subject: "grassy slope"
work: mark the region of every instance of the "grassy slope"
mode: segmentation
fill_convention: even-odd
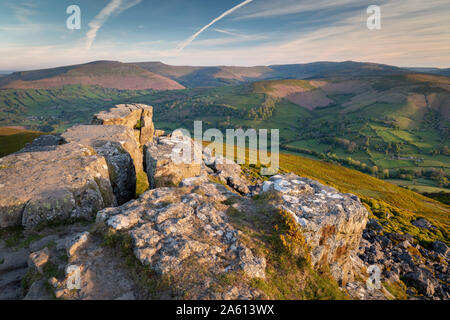
[[[281,172],[292,172],[300,176],[310,178],[331,186],[342,192],[355,194],[360,198],[374,218],[378,218],[388,232],[407,233],[412,235],[425,246],[436,240],[443,241],[450,245],[450,206],[426,197],[414,192],[357,171],[333,163],[307,158],[293,154],[280,153],[279,162]],[[436,228],[428,230],[415,227],[412,222],[420,218],[425,218],[434,224]],[[244,165],[245,171],[254,177],[259,177],[259,166],[248,166],[248,148],[245,153],[245,158],[247,165]],[[218,144],[213,142],[212,149]],[[205,141],[204,146],[211,144]],[[237,155],[235,146],[235,156]]]
[[[280,165],[283,170],[290,171],[302,176],[311,178],[332,186],[343,192],[353,193],[360,197],[367,207],[386,227],[387,231],[411,234],[425,245],[435,240],[440,240],[450,244],[450,206],[444,204],[376,178],[348,168],[326,162],[314,160],[294,155],[280,154]],[[431,230],[420,229],[410,223],[421,217],[425,218],[433,223],[438,228]]]
[[[115,104],[130,102],[136,97],[148,94],[152,92],[151,90],[139,90],[133,91],[127,90],[109,89],[93,86],[70,85],[62,88],[57,88],[46,90],[22,89],[0,89],[0,125],[20,125],[39,130],[43,126],[47,125],[53,127],[54,131],[61,132],[71,125],[79,123],[89,123],[94,113],[107,108]]]
[[[21,149],[28,143],[32,141],[37,137],[44,134],[40,132],[18,129],[14,128],[0,127],[0,157],[2,157],[15,152]]]
[[[367,99],[355,98],[359,94],[343,93],[329,93],[328,97],[334,101],[334,105],[310,111],[284,99],[277,99],[272,113],[263,120],[249,118],[249,112],[263,105],[273,84],[281,83],[311,89],[310,80],[264,81],[246,85],[191,89],[168,92],[162,91],[158,92],[146,90],[134,91],[107,89],[91,86],[68,86],[62,89],[46,90],[0,90],[0,125],[24,125],[35,130],[44,130],[41,125],[48,125],[58,132],[73,124],[89,122],[92,114],[117,103],[126,102],[140,102],[155,106],[154,120],[162,129],[191,128],[194,120],[203,120],[205,129],[209,127],[222,129],[234,127],[280,129],[281,144],[300,154],[307,150],[321,153],[322,158],[329,158],[329,153],[336,159],[345,160],[349,157],[368,167],[377,166],[380,173],[385,169],[394,170],[401,168],[416,171],[442,168],[446,174],[450,174],[450,156],[442,154],[436,156],[433,151],[442,149],[448,141],[442,128],[446,126],[438,107],[434,107],[427,115],[416,100],[407,101],[408,95],[423,92],[444,97],[450,94],[435,84],[444,83],[446,78],[426,75],[403,75],[401,76],[375,77],[364,79],[373,86],[369,95],[378,99],[393,93],[397,95],[396,103],[376,102],[367,103]],[[435,179],[416,179],[410,183],[406,180],[401,181],[394,176],[393,182],[423,191],[441,191]],[[333,139],[337,137],[358,143],[358,148],[364,148],[365,139],[369,139],[369,149],[349,153],[345,147],[331,144],[323,139]],[[394,152],[384,153],[389,143],[400,144],[399,155],[416,158],[422,161],[392,159]],[[181,75],[193,70],[173,69]],[[445,101],[441,100],[442,108],[448,108]],[[41,118],[29,120],[28,116],[35,116]]]

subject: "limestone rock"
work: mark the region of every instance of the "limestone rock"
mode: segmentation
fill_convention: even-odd
[[[434,227],[430,222],[425,219],[420,219],[413,221],[412,224],[417,227],[425,229],[435,228]]]
[[[45,248],[41,250],[36,252],[31,253],[29,257],[28,264],[29,267],[37,271],[42,274],[44,265],[48,262],[49,258],[49,252],[47,248]]]
[[[22,225],[27,228],[31,228],[43,221],[54,221],[72,218],[88,218],[104,207],[116,205],[116,199],[113,192],[109,177],[108,167],[104,157],[100,156],[90,147],[75,143],[69,143],[55,146],[53,150],[45,150],[12,154],[1,159],[0,170],[0,180],[2,184],[0,195],[0,227]]]
[[[183,179],[198,176],[201,172],[201,148],[195,146],[192,140],[186,140],[185,142],[175,141],[169,137],[159,137],[156,142],[146,144],[144,147],[145,166],[148,177],[150,188],[169,186],[177,186]],[[186,150],[187,157],[183,158],[183,152]],[[193,161],[195,156],[200,160],[197,162]]]
[[[329,265],[334,278],[345,283],[352,279],[352,255],[356,255],[362,233],[367,223],[368,213],[357,197],[353,195],[340,193],[335,189],[306,178],[301,178],[293,174],[272,176],[270,180],[264,182],[261,189],[261,193],[272,192],[278,193],[281,199],[277,206],[291,214],[300,226],[306,241],[311,250],[311,258],[313,266],[318,267]]]
[[[142,145],[152,141],[155,129],[152,119],[153,113],[153,107],[141,104],[122,104],[116,106],[108,111],[103,111],[95,115],[92,124],[113,125],[119,125],[127,127],[133,130],[136,129],[138,133],[137,137],[137,141]]]
[[[89,237],[89,232],[85,232],[77,234],[75,236],[66,242],[66,249],[68,256],[73,256],[77,251],[81,247],[88,241]]]
[[[210,149],[206,148],[203,151],[203,158],[206,165],[213,170],[215,176],[223,183],[228,185],[235,190],[240,193],[245,195],[250,192],[247,181],[241,177],[242,170],[240,166],[234,162],[220,155],[216,156],[212,156]]]
[[[62,136],[54,135],[43,135],[38,137],[19,151],[18,150],[19,153],[37,151],[47,151],[54,150],[56,146],[61,144],[65,142],[64,141],[61,137]]]
[[[228,207],[220,202],[235,195],[222,185],[209,182],[205,182],[200,185],[193,185],[180,188],[160,188],[148,191],[138,199],[119,207],[106,209],[98,213],[97,221],[105,221],[107,225],[117,230],[127,231],[132,240],[134,253],[137,259],[154,270],[159,274],[179,274],[185,272],[197,272],[189,266],[192,260],[208,270],[206,274],[220,274],[226,272],[242,270],[250,278],[265,278],[265,269],[266,263],[264,257],[257,257],[247,248],[241,242],[237,231],[229,224],[227,214],[223,211]],[[204,287],[198,290],[205,292],[208,288]]]
[[[79,143],[90,146],[100,155],[104,156],[107,162],[110,179],[118,204],[122,204],[134,197],[136,188],[136,173],[143,170],[143,158],[138,144],[131,129],[121,126],[100,126],[91,125],[87,126],[75,126],[67,130],[62,136],[66,141]]]

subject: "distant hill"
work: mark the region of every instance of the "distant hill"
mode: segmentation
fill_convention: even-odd
[[[106,88],[111,88],[127,90],[143,90],[147,89],[162,90],[173,90],[186,88],[215,87],[226,85],[235,85],[250,82],[265,80],[304,79],[335,79],[340,80],[348,78],[357,79],[413,73],[423,71],[417,71],[379,64],[348,61],[344,62],[317,62],[313,63],[246,67],[232,66],[211,66],[207,67],[191,66],[178,66],[168,65],[161,62],[147,62],[125,63],[114,61],[96,61],[85,64],[30,71],[16,72],[0,78],[0,88],[23,89],[46,89],[75,84],[80,85],[96,85]],[[446,71],[442,69],[435,70],[427,69],[427,73],[446,75]]]
[[[346,62],[320,62],[304,64],[296,64],[246,67],[226,66],[197,67],[187,66],[173,66],[157,62],[139,62],[134,64],[149,71],[163,75],[172,79],[190,88],[201,87],[210,87],[228,84],[237,84],[245,82],[264,80],[297,79],[332,78],[340,79],[350,77],[366,77],[394,75],[410,73],[412,71],[396,67],[379,64],[348,61]]]
[[[134,64],[149,71],[163,75],[177,81],[187,87],[210,87],[231,84],[236,84],[250,81],[266,79],[272,71],[270,68],[265,66],[249,67],[217,66],[208,67],[176,66],[169,65],[159,62],[139,62]]]
[[[450,190],[450,77],[421,69],[412,70],[379,64],[354,62],[323,62],[300,64],[247,67],[221,66],[202,67],[190,66],[173,66],[157,62],[124,63],[107,61],[100,61],[87,64],[26,72],[17,72],[0,79],[0,125],[8,126],[16,125],[44,132],[61,132],[71,125],[89,122],[92,114],[116,104],[130,102],[154,105],[154,120],[161,129],[192,128],[193,120],[203,120],[204,128],[218,128],[222,130],[230,128],[279,129],[281,148],[287,151],[336,162],[387,179],[391,182],[421,192],[437,192]],[[153,85],[143,90],[135,90],[138,86],[149,82]],[[111,80],[114,87],[105,89],[105,79]],[[45,89],[20,89],[25,88],[44,88],[51,85],[57,86]],[[81,83],[60,86],[74,81]],[[185,90],[164,90],[169,88],[176,88]]]
[[[19,72],[15,72],[7,76],[0,78],[0,88],[21,89],[46,89],[76,84],[85,85],[95,85],[106,88],[112,88],[126,90],[142,90],[146,89],[161,90],[169,90],[182,89],[185,87],[177,82],[162,75],[151,72],[136,65],[123,63],[114,61],[97,61],[85,64],[47,69]]]
[[[433,74],[446,76],[450,76],[450,68],[443,69],[439,68],[408,68],[408,70],[421,73],[429,73]]]

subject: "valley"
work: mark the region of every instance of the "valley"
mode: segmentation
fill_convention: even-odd
[[[94,113],[118,103],[129,102],[142,103],[154,106],[154,121],[160,129],[171,130],[182,127],[193,130],[193,120],[202,120],[204,128],[280,129],[280,140],[282,152],[296,154],[340,164],[380,178],[420,193],[433,193],[448,192],[450,172],[449,140],[450,106],[450,78],[441,75],[420,73],[389,66],[349,62],[257,67],[189,67],[171,66],[156,62],[129,64],[114,62],[98,62],[79,66],[15,73],[2,79],[3,87],[0,91],[0,126],[16,125],[43,132],[61,132],[73,124],[88,123]],[[121,78],[124,71],[138,76],[148,72],[180,84],[178,90],[155,90],[150,86],[137,90],[124,89],[123,79],[104,87],[104,83],[82,82],[78,76],[104,76]],[[74,78],[81,83],[46,87],[54,77]]]

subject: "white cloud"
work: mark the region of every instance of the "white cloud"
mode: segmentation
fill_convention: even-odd
[[[12,9],[14,15],[17,20],[22,23],[30,23],[30,21],[29,17],[32,16],[37,15],[37,13],[35,9],[34,11],[34,6],[30,5],[30,3],[21,3],[17,4],[9,3],[6,5],[11,9]]]

